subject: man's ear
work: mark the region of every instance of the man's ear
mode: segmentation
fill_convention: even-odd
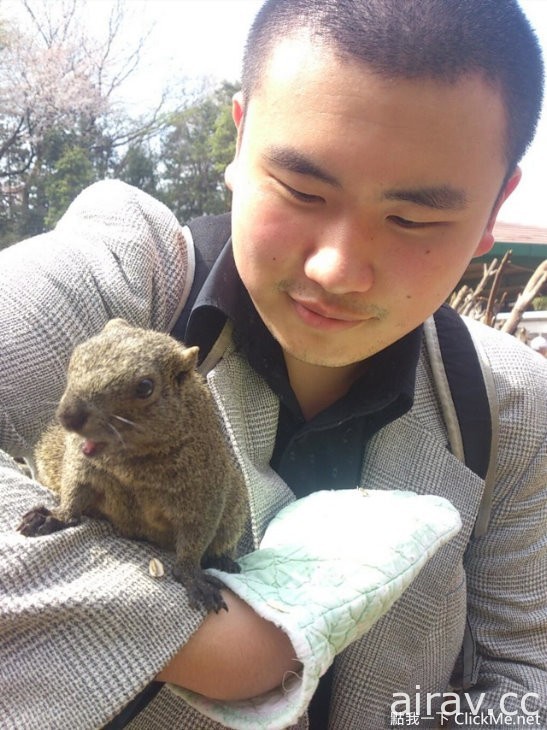
[[[515,189],[521,180],[522,174],[521,168],[517,166],[505,184],[498,197],[490,216],[485,230],[473,255],[475,257],[483,255],[491,249],[494,243],[493,229],[500,209],[502,205]]]
[[[225,171],[225,183],[228,188],[233,191],[234,178],[236,161],[240,150],[244,123],[244,103],[242,91],[240,91],[233,95],[232,104],[232,117],[237,130],[236,149],[233,161],[229,163]]]
[[[243,119],[244,115],[244,107],[243,92],[239,91],[233,95],[232,100],[232,117],[237,130],[238,130],[238,142],[239,140],[239,136],[242,126]]]

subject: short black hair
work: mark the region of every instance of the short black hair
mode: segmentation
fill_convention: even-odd
[[[542,105],[544,73],[542,55],[537,37],[517,0],[266,0],[257,15],[248,36],[242,69],[242,92],[247,103],[260,86],[272,50],[278,42],[299,30],[305,30],[340,56],[360,60],[376,72],[390,78],[428,78],[451,83],[466,75],[479,73],[501,93],[507,118],[506,160],[510,171],[519,162],[534,136]]]

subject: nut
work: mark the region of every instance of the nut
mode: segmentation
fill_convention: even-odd
[[[156,578],[160,578],[164,576],[165,572],[163,564],[160,560],[156,558],[152,558],[149,563],[149,573],[152,577]]]

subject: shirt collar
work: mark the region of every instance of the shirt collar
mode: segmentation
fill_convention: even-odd
[[[198,345],[200,349],[200,361],[202,361],[215,342],[227,318],[235,323],[238,318],[238,303],[241,297],[247,294],[236,268],[233,256],[232,247],[230,238],[219,254],[193,304],[188,320],[184,340],[188,346]]]

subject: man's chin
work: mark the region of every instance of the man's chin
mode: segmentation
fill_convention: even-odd
[[[301,344],[297,344],[288,342],[284,344],[280,342],[283,351],[296,360],[311,366],[334,368],[343,368],[363,361],[376,354],[389,345],[377,342],[366,348],[357,349],[344,347],[341,343],[339,347],[305,347]]]

